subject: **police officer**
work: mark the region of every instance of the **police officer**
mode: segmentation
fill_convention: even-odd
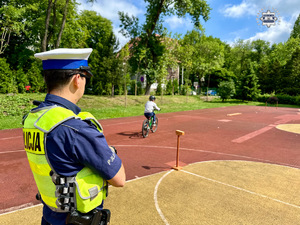
[[[84,94],[85,86],[88,79],[92,77],[87,61],[93,49],[57,49],[35,54],[35,57],[43,60],[43,70],[44,78],[47,88],[47,94],[45,100],[36,108],[32,109],[23,121],[24,145],[32,172],[39,191],[38,195],[44,205],[43,210],[42,224],[62,225],[66,224],[89,224],[99,216],[103,206],[103,201],[106,197],[108,184],[118,187],[124,186],[126,177],[122,162],[116,153],[115,148],[108,145],[102,132],[102,128],[98,121],[88,112],[82,112],[76,104]]]

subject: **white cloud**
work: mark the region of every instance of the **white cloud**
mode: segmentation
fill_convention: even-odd
[[[247,15],[253,15],[257,14],[260,10],[264,9],[265,10],[278,10],[279,13],[283,15],[290,16],[294,16],[299,14],[300,12],[300,1],[298,0],[284,0],[286,1],[280,0],[244,0],[239,4],[229,4],[225,5],[225,9],[219,11],[227,17],[238,18],[240,18]]]
[[[137,4],[133,4],[127,0],[105,0],[97,1],[96,3],[92,4],[85,3],[85,1],[84,0],[80,0],[78,1],[82,4],[77,8],[80,10],[90,10],[95,11],[101,15],[103,17],[108,19],[113,22],[112,23],[113,27],[113,31],[120,43],[120,47],[123,47],[129,40],[130,39],[124,37],[121,33],[119,33],[120,29],[119,24],[120,26],[120,22],[118,12],[121,11],[127,13],[128,13],[129,16],[133,16],[137,17],[141,16],[144,12],[139,8],[136,6]]]
[[[247,40],[253,41],[259,39],[267,41],[271,44],[287,41],[290,35],[290,33],[293,27],[293,23],[285,21],[282,18],[280,24],[276,24],[275,26],[271,26],[270,28],[264,28],[268,30],[262,32],[256,33],[255,36],[251,37],[248,39]]]
[[[179,18],[176,16],[171,16],[167,18],[166,17],[165,22],[170,28],[172,30],[180,29],[181,28],[189,30],[193,29],[193,26],[190,19],[186,18]]]
[[[81,4],[78,8],[80,9],[78,10],[84,10],[84,9],[88,10],[92,10],[98,12],[101,16],[110,20],[114,23],[119,23],[119,20],[118,11],[121,11],[127,13],[131,16],[133,16],[132,15],[137,17],[142,14],[144,14],[142,10],[138,8],[133,4],[128,1],[124,0],[102,0],[97,2],[93,4],[88,4],[86,3],[82,0],[80,0]]]
[[[164,21],[170,26],[171,29],[175,29],[182,26],[185,22],[183,19],[184,18],[179,18],[175,16],[172,16],[168,18]]]
[[[246,15],[255,15],[257,12],[257,7],[255,7],[255,5],[246,1],[243,1],[240,5],[236,5],[228,4],[230,5],[225,5],[225,10],[220,11],[227,17],[231,17],[236,18],[244,17]]]
[[[247,20],[244,20],[239,23],[235,22],[233,26],[236,28],[236,31],[231,33],[235,40],[239,39],[239,37],[243,37],[248,36],[249,38],[249,33],[244,32],[245,30],[240,28],[240,26],[248,27],[247,22],[250,18],[252,22],[248,22],[249,26],[249,32],[253,30],[252,35],[250,32],[250,38],[245,39],[251,41],[259,39],[263,40],[268,41],[272,44],[287,41],[289,37],[294,24],[300,12],[300,0],[243,0],[236,4],[225,5],[222,10],[218,11],[228,18],[237,18],[241,19],[247,17]],[[259,20],[262,12],[267,12],[265,11],[269,10],[276,13],[276,17],[280,20],[280,23],[270,27],[263,26]],[[253,25],[254,17],[256,17],[260,29],[256,29]],[[228,41],[229,43],[233,43],[232,41]]]

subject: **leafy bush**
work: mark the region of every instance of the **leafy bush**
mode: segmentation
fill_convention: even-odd
[[[300,95],[298,96],[296,96],[296,100],[295,101],[296,105],[299,105],[300,107]]]
[[[1,95],[0,98],[0,118],[2,118],[6,116],[20,116],[20,117],[27,113],[33,106],[31,103],[31,102],[30,98],[18,96],[14,96],[13,94],[10,94],[6,95]]]
[[[172,82],[171,78],[167,83],[166,88],[166,94],[168,95],[177,94],[178,92],[179,87],[178,80],[179,79],[174,79]],[[173,92],[174,90],[174,94]]]
[[[281,104],[289,104],[296,105],[296,98],[295,96],[291,96],[286,94],[279,94],[281,95],[276,95],[276,96],[278,99],[278,103]]]
[[[271,97],[271,94],[261,94],[257,97],[257,101],[260,102],[266,102],[269,97]]]
[[[285,88],[281,90],[281,92],[291,96],[296,96],[300,94],[300,88],[294,87],[287,87],[289,88]]]
[[[0,58],[0,93],[8,93],[13,92],[13,73],[11,69],[10,71],[9,65],[4,58]]]
[[[26,90],[25,86],[29,84],[29,82],[27,76],[24,72],[23,69],[20,69],[16,71],[16,78],[18,93],[25,93],[26,91]]]
[[[229,80],[231,81],[224,81],[220,82],[218,92],[218,94],[221,98],[224,103],[224,100],[229,99],[235,94],[235,85],[233,80]]]
[[[191,85],[191,81],[189,79],[185,79],[185,81],[184,85],[181,85],[181,91],[182,89],[181,94],[184,95],[188,95],[190,94],[192,90],[190,86]]]
[[[179,84],[178,79],[174,79],[172,83],[173,83],[174,90],[174,94],[178,94],[179,86]]]
[[[159,81],[157,87],[156,91],[156,95],[161,95],[162,93],[162,83],[160,82]]]
[[[300,105],[300,96],[292,96],[285,94],[279,94],[275,96],[274,94],[265,94],[263,95],[258,95],[260,96],[256,99],[260,102],[267,102],[270,98],[275,97],[278,99],[278,104],[285,104],[296,105]]]
[[[30,90],[34,92],[42,92],[46,90],[45,84],[44,81],[41,70],[40,71],[40,66],[38,62],[36,61],[31,65],[31,69],[27,72],[27,76],[30,84],[31,85],[31,89]]]
[[[172,93],[172,89],[173,89],[172,85],[172,81],[170,79],[167,83],[166,88],[166,93],[167,95],[171,95]]]

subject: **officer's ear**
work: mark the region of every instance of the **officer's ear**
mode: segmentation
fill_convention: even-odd
[[[73,75],[72,81],[74,86],[77,88],[79,88],[82,81],[82,80],[80,76],[80,74],[77,74]]]

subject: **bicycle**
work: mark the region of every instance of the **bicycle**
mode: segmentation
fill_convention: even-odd
[[[142,128],[142,134],[145,139],[148,135],[149,133],[149,129],[150,131],[151,129],[152,133],[156,132],[158,125],[158,119],[156,115],[156,120],[154,124],[153,120],[153,116],[149,118],[147,118],[143,121]]]

